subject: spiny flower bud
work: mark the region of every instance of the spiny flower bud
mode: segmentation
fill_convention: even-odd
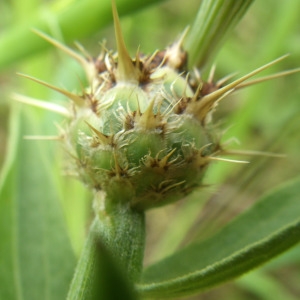
[[[127,51],[122,35],[116,8],[113,1],[113,11],[118,52],[117,56],[105,51],[96,59],[82,56],[60,44],[51,38],[39,33],[43,37],[69,54],[79,61],[86,71],[90,86],[80,95],[73,94],[44,83],[36,79],[32,79],[62,93],[72,100],[73,104],[69,112],[62,109],[54,108],[68,116],[70,120],[64,131],[62,139],[80,178],[88,187],[104,193],[108,202],[127,202],[134,208],[142,210],[163,205],[178,200],[200,186],[206,170],[212,160],[222,159],[215,157],[223,152],[218,136],[210,125],[211,115],[219,101],[237,88],[247,79],[283,58],[270,63],[223,87],[202,80],[197,73],[185,73],[187,54],[182,48],[183,37],[167,49],[148,56],[138,52],[132,60]],[[41,105],[33,99],[30,104]]]

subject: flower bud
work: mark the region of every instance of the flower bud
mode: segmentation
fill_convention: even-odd
[[[201,185],[207,167],[223,150],[219,143],[219,138],[210,123],[212,113],[220,100],[240,86],[247,79],[284,58],[280,58],[222,87],[212,82],[203,82],[196,73],[185,73],[187,55],[182,48],[182,38],[166,50],[158,51],[151,55],[143,55],[138,52],[134,59],[130,58],[123,39],[115,6],[113,4],[113,10],[118,51],[117,56],[107,52],[95,59],[82,57],[76,53],[43,34],[39,34],[77,59],[83,66],[86,71],[90,86],[79,96],[44,83],[36,79],[32,79],[64,94],[72,100],[73,104],[69,113],[60,109],[65,115],[72,116],[64,131],[63,140],[79,178],[90,188],[105,195],[105,204],[125,202],[135,209],[143,210],[173,202],[180,199]]]

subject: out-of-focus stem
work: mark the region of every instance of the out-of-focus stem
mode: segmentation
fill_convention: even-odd
[[[189,58],[189,68],[196,66],[202,69],[216,53],[228,34],[229,34],[243,16],[252,2],[254,0],[202,0],[200,6],[196,19],[190,31],[189,32],[184,45],[185,50],[188,52]]]

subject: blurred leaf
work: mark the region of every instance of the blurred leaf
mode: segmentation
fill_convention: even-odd
[[[66,42],[81,38],[85,36],[89,36],[110,23],[112,19],[111,8],[111,0],[102,1],[90,0],[80,0],[72,2],[69,6],[59,9],[54,9],[49,6],[42,9],[33,17],[24,24],[19,24],[4,31],[0,37],[0,69],[1,69],[27,56],[32,55],[51,46],[51,45],[30,31],[31,28],[36,28],[51,35],[57,35],[64,38]],[[117,5],[120,16],[128,14],[154,3],[162,1],[163,0],[150,0],[138,1],[118,0]]]
[[[185,249],[149,267],[144,273],[142,284],[138,285],[141,294],[147,296],[176,297],[193,293],[213,286],[238,276],[268,261],[275,256],[283,252],[300,241],[300,204],[299,200],[300,186],[299,178],[274,190],[255,205],[248,211],[238,217],[212,237],[200,243],[190,245]]]
[[[44,142],[23,140],[23,134],[33,133],[36,127],[34,114],[20,113],[14,107],[11,117],[11,127],[10,145],[6,162],[2,175],[0,185],[0,234],[1,238],[0,255],[0,299],[14,300],[12,299],[37,300],[43,299],[54,300],[65,299],[75,266],[75,258],[67,235],[62,212],[56,190],[51,177],[50,166],[45,162],[50,162],[51,152]]]
[[[298,300],[299,298],[292,293],[294,292],[289,291],[287,287],[279,280],[273,277],[266,274],[260,269],[243,276],[236,281],[236,283],[238,286],[248,290],[259,299],[270,300],[274,300],[274,296],[275,294],[277,299],[292,300]],[[272,293],[269,292],[272,291]]]

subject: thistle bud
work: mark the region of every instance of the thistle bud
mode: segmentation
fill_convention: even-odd
[[[148,56],[137,53],[135,58],[131,59],[125,47],[115,6],[113,4],[113,10],[118,51],[117,57],[106,52],[97,62],[103,69],[99,71],[92,71],[95,75],[92,79],[93,87],[89,89],[81,97],[84,103],[81,107],[76,104],[74,118],[66,129],[65,142],[69,151],[75,159],[80,178],[91,188],[103,191],[109,201],[128,201],[133,208],[145,209],[176,201],[200,186],[211,156],[219,147],[217,140],[205,123],[205,118],[188,107],[193,106],[200,101],[200,94],[191,88],[187,73],[182,73],[188,56],[182,49],[180,40],[166,50],[157,52]]]
[[[96,59],[81,56],[50,38],[40,33],[46,39],[71,55],[81,63],[86,71],[90,85],[80,96],[49,86],[71,98],[73,104],[68,115],[71,117],[63,135],[63,141],[80,179],[91,189],[102,192],[105,196],[107,206],[115,202],[126,202],[133,208],[142,210],[166,204],[180,199],[201,185],[206,170],[212,160],[217,160],[216,156],[224,152],[219,142],[219,137],[210,125],[212,113],[219,101],[237,88],[247,79],[282,59],[278,59],[224,86],[203,81],[196,73],[186,71],[187,54],[182,47],[182,41],[185,35],[166,50],[158,51],[151,55],[144,55],[138,52],[133,60],[128,53],[122,35],[116,8],[113,1],[113,12],[118,52],[115,56],[110,52],[105,52]],[[35,79],[41,84],[49,85]]]

